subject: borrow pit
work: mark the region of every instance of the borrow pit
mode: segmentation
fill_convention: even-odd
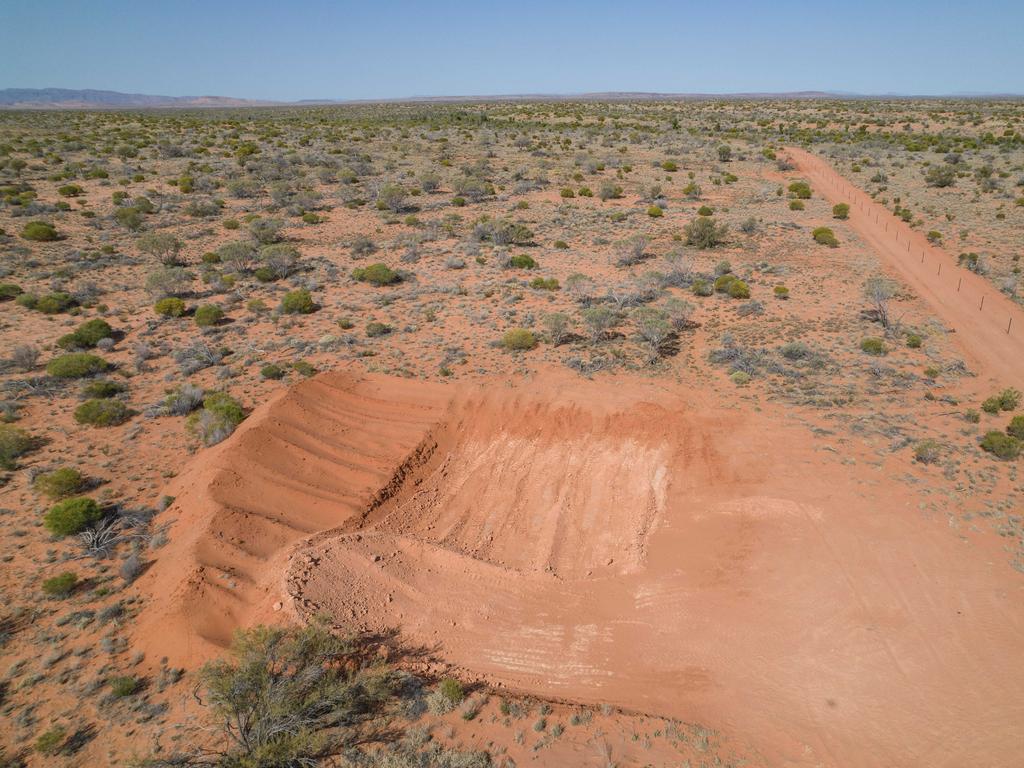
[[[864,463],[846,463],[775,413],[704,408],[693,393],[647,383],[585,382],[552,374],[514,384],[450,386],[333,372],[302,383],[259,409],[231,439],[203,454],[176,483],[171,544],[142,582],[154,596],[139,625],[152,655],[201,660],[225,646],[233,627],[326,611],[343,631],[399,632],[467,674],[516,691],[697,721],[754,742],[770,760],[783,765],[910,765],[1009,764],[1018,752],[1024,719],[1024,673],[1017,662],[1024,623],[1022,583],[988,538],[968,538],[921,514],[914,490]]]

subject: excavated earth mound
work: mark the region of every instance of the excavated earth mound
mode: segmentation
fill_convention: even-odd
[[[991,537],[967,538],[921,513],[920,496],[865,462],[847,462],[775,413],[702,408],[695,393],[651,384],[582,381],[551,374],[517,384],[459,387],[335,373],[300,384],[254,414],[231,440],[203,454],[178,481],[170,549],[144,578],[154,598],[139,631],[154,655],[203,658],[228,641],[232,628],[279,616],[328,612],[343,630],[400,631],[407,640],[432,648],[468,674],[520,691],[698,721],[752,741],[775,765],[900,766],[1010,765],[1018,758],[1024,723],[1024,589]]]

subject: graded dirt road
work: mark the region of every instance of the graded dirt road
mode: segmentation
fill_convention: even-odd
[[[990,281],[958,266],[956,259],[942,249],[932,245],[922,233],[916,231],[839,174],[821,157],[799,148],[787,147],[785,152],[818,193],[822,193],[833,203],[845,202],[850,205],[849,224],[867,244],[925,300],[948,327],[955,331],[958,344],[972,370],[996,388],[1011,386],[1019,388],[1024,384],[1024,310],[998,290]]]
[[[344,630],[396,630],[470,675],[521,691],[696,721],[754,743],[770,764],[798,766],[911,766],[1010,765],[1018,756],[1024,718],[1024,666],[1018,664],[1024,628],[1024,588],[991,535],[968,538],[949,529],[944,516],[923,516],[913,487],[892,481],[868,463],[827,451],[778,412],[722,410],[707,396],[659,383],[586,382],[569,373],[548,372],[515,384],[443,386],[368,375],[325,374],[298,385],[252,415],[237,433],[179,479],[174,511],[181,516],[167,553],[142,580],[153,596],[138,638],[150,658],[215,651],[233,627],[296,610],[301,617],[326,610]]]

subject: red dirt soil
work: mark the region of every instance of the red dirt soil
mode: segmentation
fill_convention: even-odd
[[[696,721],[753,742],[771,764],[800,766],[1014,765],[1024,736],[1024,667],[1019,662],[1024,626],[1024,586],[993,537],[953,531],[941,515],[924,515],[921,494],[870,455],[850,458],[828,450],[775,406],[738,411],[680,385],[611,377],[592,383],[560,370],[530,379],[450,386],[351,373],[324,374],[290,389],[258,409],[228,441],[202,455],[174,484],[172,544],[140,583],[153,596],[136,636],[150,657],[194,664],[224,648],[235,626],[326,611],[346,630],[399,630],[407,640],[433,648],[451,664],[498,687]],[[951,325],[976,373],[998,385],[1020,384],[1024,362],[1017,336],[1004,332],[1007,320],[1024,333],[1020,309],[835,176],[824,160],[791,148],[797,167],[831,200],[852,202],[850,224]]]
[[[800,172],[833,203],[844,202],[850,204],[849,224],[933,309],[941,319],[957,332],[960,346],[975,372],[991,378],[994,386],[1020,385],[1024,380],[1024,310],[994,287],[990,281],[958,266],[954,258],[898,218],[833,170],[825,160],[807,151],[790,147],[785,150]]]
[[[549,372],[529,381],[458,387],[333,372],[299,385],[253,414],[242,429],[180,479],[171,551],[144,577],[156,603],[139,629],[149,658],[200,659],[224,644],[232,627],[288,613],[292,600],[300,616],[326,610],[346,629],[399,629],[409,641],[426,645],[469,674],[515,690],[697,721],[753,742],[772,765],[1010,765],[1018,754],[1024,705],[1024,669],[1017,663],[1024,626],[1024,589],[991,536],[967,539],[918,511],[918,495],[862,461],[851,467],[777,412],[719,410],[678,386],[582,380],[569,373]]]

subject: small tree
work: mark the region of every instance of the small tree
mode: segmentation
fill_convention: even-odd
[[[865,283],[864,290],[865,296],[871,304],[876,317],[888,333],[894,327],[889,304],[896,293],[896,285],[887,278],[877,276],[868,279]]]
[[[182,245],[178,239],[169,233],[150,232],[143,235],[137,240],[137,246],[140,251],[155,258],[164,265],[171,266],[178,264],[179,255]]]

